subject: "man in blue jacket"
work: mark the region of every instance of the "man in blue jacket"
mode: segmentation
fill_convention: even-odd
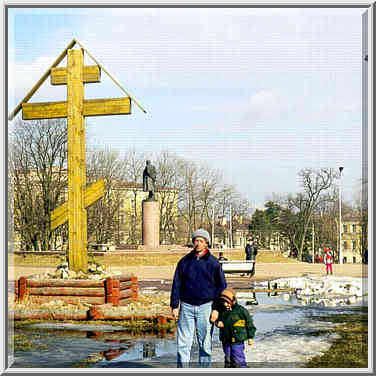
[[[192,241],[194,248],[191,252],[183,257],[178,263],[175,272],[171,292],[171,297],[170,304],[173,316],[178,319],[177,330],[177,363],[178,367],[189,367],[190,355],[194,334],[196,332],[199,348],[199,363],[201,367],[209,367],[211,363],[213,325],[218,317],[217,305],[221,293],[227,286],[223,271],[221,265],[216,258],[209,252],[208,247],[210,243],[210,235],[205,229],[197,229],[192,236]]]

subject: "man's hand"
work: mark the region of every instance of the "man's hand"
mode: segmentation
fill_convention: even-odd
[[[175,308],[173,309],[172,310],[172,314],[175,320],[178,320],[179,316],[179,308]]]
[[[248,339],[248,345],[254,345],[254,343],[253,339]]]
[[[223,328],[224,327],[224,323],[221,321],[217,321],[216,326],[219,328]]]
[[[219,315],[218,311],[214,310],[212,310],[210,317],[210,322],[213,323],[217,320]]]

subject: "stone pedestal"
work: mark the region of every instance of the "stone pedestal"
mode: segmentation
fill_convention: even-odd
[[[159,247],[159,241],[160,221],[159,202],[155,200],[144,200],[142,203],[142,242],[145,247],[150,248],[154,248]]]

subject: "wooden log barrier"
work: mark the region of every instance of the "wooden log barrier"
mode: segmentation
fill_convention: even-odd
[[[31,279],[27,279],[27,287],[72,287],[77,288],[103,288],[104,284],[103,281],[87,280],[75,280],[53,279],[39,280]]]
[[[120,280],[120,290],[128,289],[132,287],[134,282],[131,280],[122,282]]]
[[[120,296],[120,281],[117,279],[113,279],[112,284],[112,305],[115,306],[119,306]]]
[[[119,306],[124,306],[128,305],[133,302],[134,302],[134,298],[132,297],[128,298],[124,298],[119,301]]]
[[[28,295],[51,296],[66,296],[99,297],[105,297],[105,292],[104,288],[86,288],[64,287],[30,287],[26,290]]]
[[[113,281],[111,277],[110,277],[105,280],[105,302],[108,303],[112,304],[112,283]]]
[[[124,275],[116,276],[115,278],[120,281],[120,286],[119,288],[120,292],[119,299],[119,305],[124,306],[124,305],[128,305],[129,303],[138,299],[138,281],[137,277],[132,274],[126,274]]]
[[[19,278],[18,287],[18,299],[21,300],[25,297],[26,291],[26,279],[25,277],[21,277]]]
[[[110,304],[115,306],[126,305],[138,298],[138,279],[132,274],[121,275],[109,277],[104,280],[74,280],[52,279],[40,280],[23,277],[14,282],[16,297],[21,301],[27,294],[34,302],[43,303],[54,300],[61,300],[66,303],[71,304],[78,304],[82,303],[95,304]]]
[[[134,275],[132,274],[119,274],[121,275],[117,275],[113,276],[113,279],[120,280],[118,281],[123,282],[130,281]]]
[[[132,289],[134,293],[133,295],[133,299],[136,300],[138,299],[138,280],[136,276],[132,276],[131,280],[132,282],[131,289]]]
[[[87,313],[88,319],[95,320],[102,320],[104,317],[103,313],[95,306],[94,307],[90,307],[90,308]]]
[[[105,296],[101,297],[79,296],[46,296],[32,295],[34,296],[30,296],[31,301],[35,303],[39,303],[41,304],[45,303],[50,302],[53,300],[55,301],[60,300],[67,304],[74,304],[76,305],[84,303],[88,304],[97,305],[105,304]]]
[[[123,289],[125,290],[120,290],[120,300],[124,299],[125,298],[133,298],[134,292],[132,289]]]

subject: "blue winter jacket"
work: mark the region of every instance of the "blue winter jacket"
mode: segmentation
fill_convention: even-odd
[[[209,251],[203,256],[199,258],[195,255],[195,251],[193,250],[178,262],[175,272],[171,292],[170,305],[172,309],[179,307],[179,301],[194,305],[201,305],[218,299],[221,293],[227,286],[221,264],[218,261]]]

